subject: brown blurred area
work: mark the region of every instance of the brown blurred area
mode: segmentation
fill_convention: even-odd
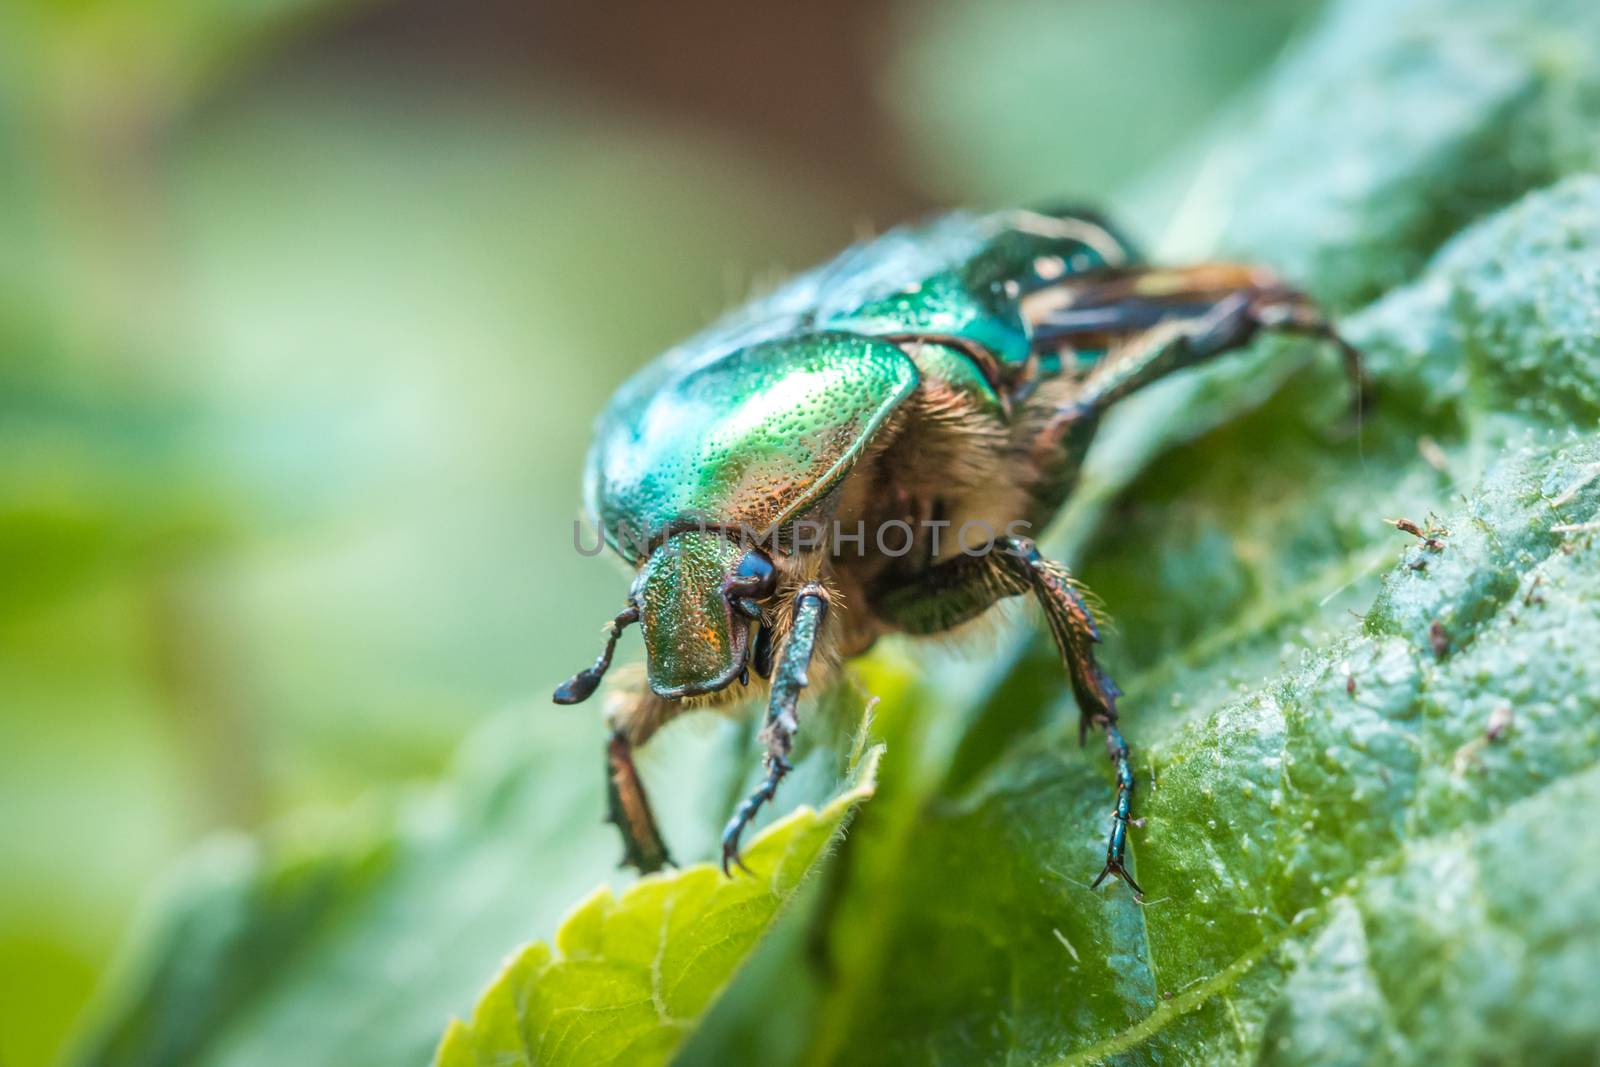
[[[821,0],[803,5],[702,3],[527,4],[508,0],[448,7],[424,0],[405,0],[358,14],[296,59],[312,64],[370,63],[424,78],[534,86],[558,82],[579,94],[658,114],[666,121],[701,124],[750,143],[777,166],[824,187],[847,219],[887,224],[929,211],[936,200],[907,173],[900,131],[882,99],[883,62],[892,49],[899,11],[881,0]]]

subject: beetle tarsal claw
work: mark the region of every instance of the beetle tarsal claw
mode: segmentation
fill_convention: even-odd
[[[1143,891],[1121,860],[1109,856],[1105,865],[1091,884],[1090,889],[1096,889],[1109,875],[1113,875],[1125,882],[1131,889],[1136,901],[1143,901],[1144,897]]]
[[[722,869],[725,876],[731,877],[730,864],[749,874],[754,874],[744,863],[740,855],[740,839],[743,832],[763,805],[772,799],[779,783],[791,768],[790,764],[781,758],[770,757],[767,761],[768,773],[764,781],[745,799],[727,825],[722,836]]]
[[[730,865],[754,877],[754,872],[744,863],[740,855],[736,837],[731,843],[725,837],[722,850],[722,870],[725,877],[732,877],[732,871]]]
[[[1107,845],[1105,866],[1091,885],[1091,889],[1099,886],[1108,875],[1115,875],[1126,883],[1133,892],[1136,900],[1143,900],[1143,891],[1125,865],[1128,826],[1131,822],[1131,797],[1135,784],[1128,747],[1115,721],[1108,720],[1099,724],[1105,731],[1109,758],[1113,765],[1116,784],[1115,804],[1112,813],[1112,826]]]

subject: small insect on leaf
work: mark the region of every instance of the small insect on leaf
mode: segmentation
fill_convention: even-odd
[[[1424,536],[1422,528],[1411,519],[1402,517],[1383,520],[1387,523],[1404,532],[1420,538]]]
[[[1436,552],[1441,551],[1444,547],[1443,537],[1448,536],[1448,530],[1436,525],[1431,519],[1425,527],[1408,518],[1401,517],[1383,520],[1401,531],[1419,539],[1428,550]],[[1422,569],[1414,566],[1413,569]]]

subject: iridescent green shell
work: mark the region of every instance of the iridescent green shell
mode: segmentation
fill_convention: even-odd
[[[897,345],[843,333],[809,333],[743,347],[679,373],[636,381],[613,403],[602,424],[589,475],[592,505],[607,536],[629,559],[667,533],[699,524],[747,529],[758,535],[804,512],[840,481],[881,422],[919,383],[917,368]]]
[[[1020,368],[1029,357],[1029,340],[1017,299],[1045,263],[1056,273],[1072,273],[1129,259],[1127,246],[1099,225],[1069,216],[1013,211],[984,215],[954,214],[924,225],[894,230],[792,280],[660,358],[624,385],[600,418],[586,476],[585,502],[612,545],[632,562],[672,531],[700,524],[763,529],[797,518],[839,484],[883,420],[918,384],[918,367],[886,336],[937,335],[970,342],[990,351],[1001,368]],[[947,352],[941,358],[951,374],[970,378],[974,371]],[[921,360],[927,372],[942,373],[935,358]]]

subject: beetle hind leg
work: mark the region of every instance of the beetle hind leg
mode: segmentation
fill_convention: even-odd
[[[1263,267],[1236,263],[1208,263],[1180,268],[1148,267],[1109,269],[1072,277],[1025,300],[1024,309],[1036,351],[1067,350],[1105,351],[1085,377],[1081,405],[1101,410],[1135,390],[1183,367],[1195,365],[1248,344],[1262,330],[1296,333],[1327,341],[1338,347],[1351,383],[1353,407],[1359,410],[1371,391],[1357,350],[1342,338],[1316,303]]]

